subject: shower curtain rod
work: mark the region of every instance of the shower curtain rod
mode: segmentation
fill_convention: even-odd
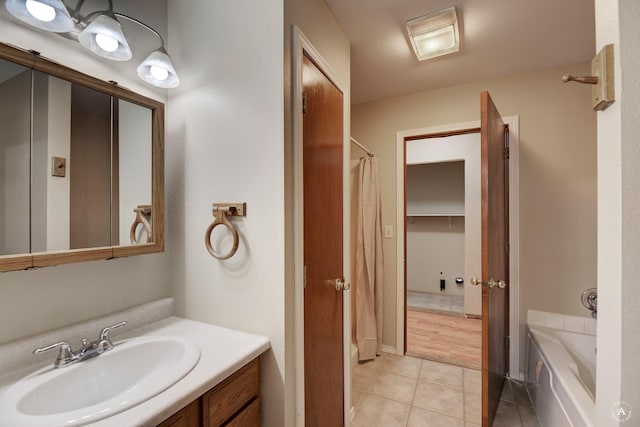
[[[369,157],[373,157],[375,155],[363,145],[356,140],[352,137],[350,137],[351,142],[355,143],[356,145],[364,151],[366,152],[366,153]]]

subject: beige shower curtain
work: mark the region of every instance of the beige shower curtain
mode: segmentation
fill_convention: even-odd
[[[360,361],[373,359],[380,354],[382,342],[383,273],[381,203],[379,189],[378,166],[378,158],[374,157],[360,158],[358,170],[358,207],[356,227],[357,227],[355,256],[355,265],[356,337]]]

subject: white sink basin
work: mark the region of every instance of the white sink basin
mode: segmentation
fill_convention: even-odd
[[[149,336],[135,338],[117,343],[113,349],[99,356],[67,367],[56,369],[49,367],[40,370],[0,390],[0,426],[12,427],[23,426],[75,426],[87,424],[114,415],[149,399],[167,389],[188,374],[200,359],[200,349],[190,341],[174,337]]]

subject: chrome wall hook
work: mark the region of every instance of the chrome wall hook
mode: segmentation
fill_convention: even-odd
[[[597,288],[589,288],[584,291],[581,295],[581,301],[583,306],[588,309],[591,313],[592,317],[597,318]]]

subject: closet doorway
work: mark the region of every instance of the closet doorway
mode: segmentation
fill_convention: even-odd
[[[405,248],[406,312],[405,331],[406,354],[468,368],[481,369],[481,293],[479,288],[470,286],[468,280],[481,266],[481,219],[479,210],[472,207],[480,204],[480,129],[469,129],[449,134],[422,135],[406,142],[405,169]]]

